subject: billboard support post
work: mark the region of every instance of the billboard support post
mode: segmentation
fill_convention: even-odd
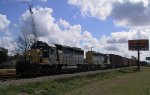
[[[137,63],[138,67],[137,69],[140,70],[140,50],[138,48],[138,65]]]

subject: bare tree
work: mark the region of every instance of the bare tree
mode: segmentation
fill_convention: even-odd
[[[23,54],[25,51],[30,49],[34,42],[35,43],[36,42],[36,38],[32,35],[20,35],[19,37],[18,35],[17,44],[17,51],[19,54]]]

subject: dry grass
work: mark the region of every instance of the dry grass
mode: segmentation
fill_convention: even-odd
[[[0,74],[12,74],[16,73],[16,69],[0,69]]]
[[[82,87],[71,92],[64,94],[67,95],[150,95],[150,68],[148,67],[142,67],[142,70],[138,72],[132,73],[127,74],[115,77],[110,78],[103,80],[98,80],[84,87]]]

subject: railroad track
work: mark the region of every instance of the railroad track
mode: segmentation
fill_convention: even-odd
[[[13,73],[11,74],[0,74],[0,81],[4,81],[13,79],[17,79],[19,76]]]
[[[19,76],[15,75],[10,75],[10,76],[8,75],[4,76],[2,80],[0,80],[0,87],[3,87],[13,85],[19,85],[28,83],[32,83],[43,82],[48,81],[52,80],[50,81],[54,80],[67,78],[76,77],[91,75],[100,74],[100,73],[109,72],[116,70],[118,70],[121,68],[116,68],[118,69],[113,69],[99,70],[94,71],[80,72],[65,74],[59,74],[55,75],[43,76],[28,78],[23,78]],[[124,67],[126,68],[130,68],[135,69],[135,67]],[[0,76],[2,76],[1,74]],[[6,77],[7,76],[9,77]]]
[[[64,70],[61,72],[57,73],[53,73],[46,75],[31,75],[21,76],[14,74],[16,73],[8,74],[0,74],[0,82],[14,80],[29,79],[41,77],[47,77],[60,76],[64,76],[68,74],[70,75],[86,73],[88,74],[89,72],[93,73],[91,72],[98,72],[96,71],[101,72],[103,72],[111,70],[115,70],[113,69],[107,69],[95,70],[85,71],[87,70],[81,71],[79,71],[75,69],[74,70],[70,69],[72,70],[67,69],[69,70]],[[118,69],[120,69],[119,67]]]
[[[68,74],[72,74],[76,73],[87,72],[87,70],[81,71],[80,71],[77,69],[65,69],[61,71],[62,72],[47,74],[49,75],[29,75],[21,76],[17,75],[14,73],[4,74],[0,74],[0,82],[11,80],[15,80],[24,79],[36,78],[40,77],[49,76],[59,75]],[[96,71],[95,69],[94,71]],[[92,70],[91,69],[91,71],[92,71]]]
[[[63,70],[62,72],[57,73],[53,73],[46,75],[27,75],[21,76],[17,75],[14,73],[4,74],[0,74],[0,82],[12,80],[26,79],[35,78],[47,76],[59,75],[63,74],[67,74],[71,73],[69,74],[77,73],[77,71],[67,71]]]

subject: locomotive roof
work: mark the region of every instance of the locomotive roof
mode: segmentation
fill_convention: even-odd
[[[120,56],[122,55],[112,54],[108,54],[108,55],[121,57],[124,58],[130,59],[131,58]]]
[[[71,49],[81,51],[83,51],[81,48],[68,46],[64,45],[56,44],[55,45],[58,49],[62,49],[66,48],[67,49]]]
[[[119,56],[121,55],[113,54],[107,54],[110,55],[115,56]]]
[[[36,47],[37,45],[40,46],[47,46],[52,47],[56,47],[55,44],[49,43],[51,44],[44,43],[46,42],[38,41],[32,45],[34,48],[34,44]]]
[[[93,54],[104,55],[106,54],[104,54],[99,52],[93,51],[87,51],[89,52],[93,52]]]
[[[80,49],[82,48],[68,46],[64,45],[56,44],[51,44],[53,43],[48,44],[44,42],[40,41],[38,41],[31,46],[33,47],[38,45],[36,45],[37,43],[40,47],[40,45],[43,46],[56,47],[58,47],[56,48],[60,50],[65,49],[69,49],[67,50],[71,49],[70,50],[82,51],[84,51]]]
[[[51,44],[47,44],[51,47],[56,47],[55,44],[49,43]]]

